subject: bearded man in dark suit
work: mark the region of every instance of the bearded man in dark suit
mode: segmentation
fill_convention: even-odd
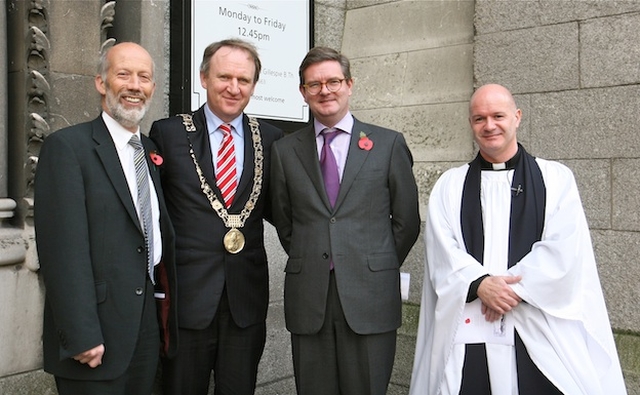
[[[102,96],[102,114],[94,120],[60,130],[47,137],[41,150],[35,181],[35,231],[42,276],[46,287],[44,319],[44,370],[54,374],[59,394],[136,395],[151,393],[161,350],[169,355],[175,352],[176,335],[174,235],[163,197],[159,173],[152,161],[157,149],[151,140],[141,134],[139,126],[155,88],[153,59],[145,49],[135,43],[121,43],[103,53],[95,81],[96,88]],[[161,315],[156,311],[156,304],[163,306]]]

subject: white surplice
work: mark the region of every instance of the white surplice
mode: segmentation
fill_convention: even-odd
[[[483,266],[467,253],[463,239],[460,218],[463,185],[469,166],[465,165],[445,172],[435,185],[430,196],[425,234],[426,262],[417,343],[410,391],[410,395],[455,395],[459,393],[466,346],[456,343],[456,335],[465,317],[466,298],[470,283],[485,274],[500,275],[522,275],[522,280],[511,288],[524,300],[509,314],[534,363],[549,380],[565,394],[611,395],[626,394],[625,387],[595,262],[589,230],[573,175],[567,167],[557,162],[536,159],[542,173],[546,188],[545,219],[542,238],[522,260],[507,271],[512,171],[481,171],[481,201],[485,243]],[[494,343],[489,339],[486,345],[492,395],[518,395],[514,346]]]

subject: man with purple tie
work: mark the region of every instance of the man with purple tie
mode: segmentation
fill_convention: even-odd
[[[358,121],[348,110],[353,84],[349,61],[345,56],[330,48],[318,47],[309,51],[300,67],[300,90],[314,117],[313,124],[274,143],[272,151],[271,185],[273,218],[282,244],[289,256],[285,270],[285,315],[287,328],[291,333],[296,388],[299,394],[363,394],[382,395],[386,393],[394,362],[397,329],[401,324],[400,267],[416,240],[420,226],[417,189],[412,171],[412,156],[401,133]]]

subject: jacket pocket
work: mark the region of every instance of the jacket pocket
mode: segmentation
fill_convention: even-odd
[[[300,273],[302,265],[302,259],[300,258],[289,258],[287,262],[285,269],[286,274],[287,273]]]
[[[369,255],[367,258],[369,268],[371,271],[396,270],[400,267],[398,260],[397,255],[393,253],[380,253],[382,254]]]
[[[98,304],[102,303],[106,300],[107,296],[107,282],[105,281],[95,282],[96,299]]]

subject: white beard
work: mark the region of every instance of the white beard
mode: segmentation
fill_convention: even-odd
[[[113,94],[112,90],[107,89],[106,98],[106,105],[110,112],[112,117],[125,128],[132,128],[137,127],[145,115],[148,108],[147,103],[142,107],[129,109],[125,108],[119,101],[119,97]]]

